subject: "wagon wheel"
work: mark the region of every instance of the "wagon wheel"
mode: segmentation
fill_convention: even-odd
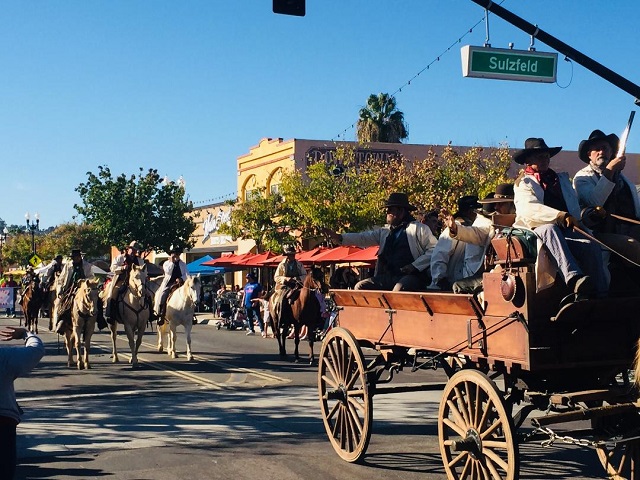
[[[343,460],[350,462],[356,462],[362,458],[368,446],[372,421],[372,399],[370,395],[365,370],[364,357],[355,337],[348,331],[339,327],[331,330],[324,339],[320,353],[318,376],[318,389],[325,429],[334,449]]]
[[[514,434],[513,420],[508,414],[503,402],[501,393],[493,381],[479,371],[467,369],[454,374],[445,387],[439,409],[438,426],[440,448],[445,470],[449,479],[457,480],[472,479],[492,479],[517,480],[519,476],[519,462],[518,447]]]
[[[605,446],[598,446],[596,450],[598,457],[606,472],[609,479],[616,480],[636,480],[640,479],[640,440],[631,440],[631,441],[616,445],[612,449]]]

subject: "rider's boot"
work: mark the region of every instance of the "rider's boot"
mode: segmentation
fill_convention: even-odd
[[[160,326],[164,324],[165,322],[165,318],[164,318],[166,311],[166,307],[165,305],[161,305],[160,310],[161,311],[157,312],[157,316],[158,320],[157,321],[157,325]]]
[[[107,323],[111,325],[115,324],[115,319],[113,315],[115,312],[117,308],[116,304],[116,300],[110,299],[107,303],[105,310],[104,316]]]
[[[61,335],[65,333],[66,327],[65,322],[63,319],[59,319],[57,323],[55,329],[55,331],[56,333]]]

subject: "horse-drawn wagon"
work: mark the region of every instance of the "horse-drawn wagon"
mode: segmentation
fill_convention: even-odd
[[[640,330],[638,311],[640,295],[627,292],[600,299],[583,299],[568,295],[561,281],[549,288],[537,292],[534,263],[518,256],[517,241],[507,240],[508,264],[483,275],[484,292],[482,296],[450,293],[332,290],[332,296],[339,309],[339,327],[330,331],[323,342],[319,359],[318,385],[322,414],[327,433],[336,452],[346,461],[355,462],[364,456],[371,436],[373,396],[387,393],[443,389],[438,416],[439,445],[446,475],[452,479],[517,479],[519,475],[519,444],[530,441],[552,442],[559,438],[558,429],[577,422],[588,427],[562,436],[564,441],[594,447],[609,478],[638,478],[640,474],[640,402],[630,374]],[[394,374],[405,369],[414,369],[443,368],[448,377],[447,384],[391,384]],[[532,427],[522,427],[529,417]]]

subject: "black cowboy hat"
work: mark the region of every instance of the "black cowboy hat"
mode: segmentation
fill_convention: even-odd
[[[54,259],[55,260],[62,260],[63,258],[63,256],[59,254],[55,256]]]
[[[76,256],[81,256],[82,254],[81,250],[79,249],[72,249],[70,255],[71,257]]]
[[[616,155],[619,143],[619,137],[612,133],[608,135],[597,129],[592,131],[588,139],[580,141],[578,152],[579,157],[584,163],[589,163],[589,150],[593,143],[600,140],[604,140],[611,146],[612,152],[611,160]]]
[[[456,218],[460,217],[462,213],[468,211],[482,208],[482,205],[478,201],[478,197],[474,195],[468,195],[460,198],[457,203],[458,207],[457,212],[452,217]]]
[[[548,152],[551,157],[555,156],[563,147],[548,147],[543,138],[529,138],[525,140],[525,148],[517,151],[513,154],[513,161],[519,164],[524,164],[528,156],[533,153],[544,152]]]
[[[409,211],[413,211],[418,208],[409,203],[408,196],[406,193],[397,192],[395,193],[391,193],[388,199],[384,204],[384,208],[393,207],[400,207],[405,209]]]
[[[485,199],[477,201],[481,204],[486,204],[508,202],[513,202],[514,196],[514,185],[510,183],[505,183],[497,185],[495,192],[493,192],[491,196],[488,195]]]
[[[169,251],[168,253],[173,254],[182,254],[183,252],[183,248],[181,247],[176,246],[172,246]]]
[[[142,250],[142,249],[139,243],[135,241],[133,241],[127,246],[139,252]]]
[[[291,254],[297,254],[295,246],[291,245],[286,245],[283,249],[283,253],[286,255]]]

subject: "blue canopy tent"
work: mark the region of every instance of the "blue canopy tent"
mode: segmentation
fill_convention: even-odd
[[[226,271],[225,267],[206,266],[202,265],[202,263],[213,259],[210,255],[205,255],[205,256],[191,262],[186,265],[187,267],[188,274],[193,275],[199,274],[202,275],[209,275],[225,273]]]

